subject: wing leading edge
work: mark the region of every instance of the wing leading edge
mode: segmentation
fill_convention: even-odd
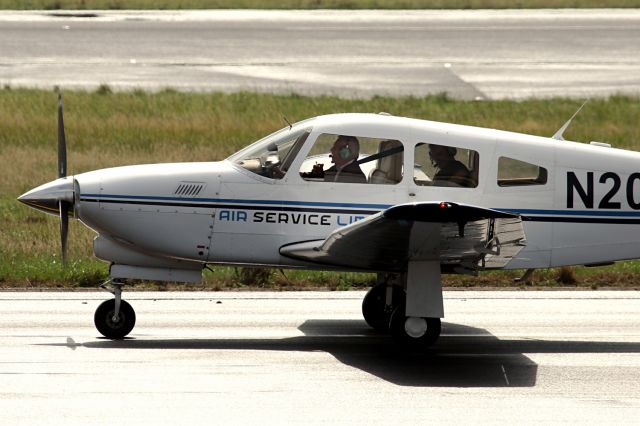
[[[481,269],[497,269],[505,267],[520,251],[526,243],[521,217],[510,213],[468,205],[445,202],[421,202],[397,205],[352,224],[336,230],[325,239],[288,244],[280,248],[280,253],[284,256],[320,264],[374,271],[405,271],[409,261],[440,261],[444,272],[474,273]]]

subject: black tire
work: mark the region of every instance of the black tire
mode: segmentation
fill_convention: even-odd
[[[97,309],[94,316],[94,323],[98,331],[104,336],[110,339],[122,339],[131,332],[135,325],[136,319],[135,312],[129,303],[123,300],[120,305],[119,320],[116,322],[112,321],[115,310],[115,299],[111,299],[103,302]]]
[[[405,298],[405,294],[404,290],[397,286],[393,286],[392,305],[392,309],[388,312],[385,310],[386,306],[386,286],[385,282],[374,286],[368,291],[363,300],[362,307],[363,316],[368,325],[377,330],[384,331],[388,331],[393,306],[404,304]]]
[[[395,308],[391,318],[389,327],[392,336],[396,342],[405,347],[411,349],[424,349],[433,345],[439,338],[441,331],[441,318],[422,318],[426,323],[426,331],[421,336],[413,336],[409,335],[405,327],[406,322],[408,317],[405,314],[406,309],[404,304]]]

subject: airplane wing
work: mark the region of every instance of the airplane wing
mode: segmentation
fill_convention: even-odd
[[[504,267],[526,244],[521,217],[510,213],[468,205],[445,202],[420,202],[398,205],[336,230],[325,239],[288,244],[280,248],[281,255],[320,264],[368,270],[391,271],[404,271],[409,261],[430,261],[439,260],[445,272],[474,273],[481,269],[495,269]]]

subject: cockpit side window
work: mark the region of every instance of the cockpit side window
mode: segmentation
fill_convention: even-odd
[[[311,132],[311,128],[302,128],[300,126],[291,128],[287,127],[259,141],[231,156],[228,160],[241,167],[253,173],[266,177],[274,179],[280,179],[284,177],[307,138]]]
[[[459,147],[437,144],[420,143],[416,146],[414,156],[415,160],[414,175],[414,181],[417,185],[426,186],[435,186],[454,187],[475,188],[478,184],[479,162],[479,155],[477,151]]]
[[[498,164],[498,173],[497,182],[500,187],[517,186],[542,185],[546,184],[548,175],[547,169],[540,166],[523,161],[507,157],[499,157]]]
[[[399,183],[403,176],[403,160],[404,148],[401,141],[348,135],[328,134],[320,134],[300,168],[300,174],[303,179],[309,181],[345,183],[378,184],[390,185]]]

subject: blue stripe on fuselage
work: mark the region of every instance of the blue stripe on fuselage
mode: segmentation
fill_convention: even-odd
[[[93,200],[88,200],[89,198],[104,202],[123,200],[134,200],[157,201],[161,202],[165,201],[169,201],[185,203],[207,203],[215,205],[222,204],[236,204],[276,206],[324,207],[337,208],[352,208],[376,210],[383,210],[391,207],[394,205],[380,204],[365,204],[345,203],[304,201],[272,200],[222,199],[224,198],[186,198],[176,197],[124,195],[104,194],[82,194],[81,200],[88,201],[95,201]]]
[[[283,210],[334,213],[352,213],[373,214],[394,206],[389,204],[349,203],[309,201],[229,199],[223,198],[196,198],[153,196],[105,194],[81,194],[81,201],[126,204],[138,204],[212,208],[242,209],[253,210]],[[492,208],[495,210],[524,216],[524,220],[531,221],[556,222],[599,223],[626,223],[635,224],[640,223],[640,211],[609,211],[575,210],[515,209],[511,208]]]

